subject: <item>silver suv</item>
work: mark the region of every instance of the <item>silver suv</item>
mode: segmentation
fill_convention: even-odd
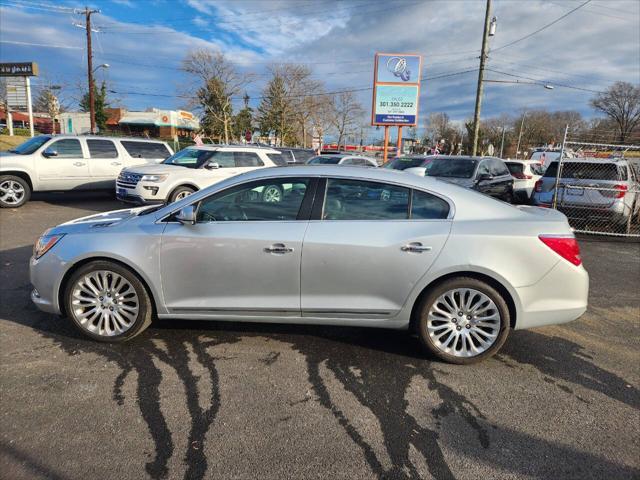
[[[640,214],[640,186],[637,175],[627,159],[575,158],[563,161],[558,186],[557,209],[563,212],[570,220],[579,221],[593,220],[598,221],[605,221],[613,226],[624,224],[631,218]],[[558,172],[558,162],[554,161],[549,166],[541,179],[536,182],[532,199],[534,205],[548,207],[553,206],[556,179]]]

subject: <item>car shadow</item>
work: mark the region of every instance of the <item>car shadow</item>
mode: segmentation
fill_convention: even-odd
[[[131,206],[115,199],[114,190],[102,190],[90,191],[81,191],[53,192],[32,193],[31,201],[38,201],[57,206],[73,207],[98,212],[104,212],[118,209],[127,208]]]
[[[30,287],[25,266],[30,254],[29,248],[1,251],[0,318],[32,329],[34,333],[53,342],[70,356],[94,354],[117,365],[119,371],[112,384],[112,399],[116,405],[124,405],[124,382],[134,372],[137,407],[154,443],[152,458],[145,464],[148,475],[155,479],[172,477],[168,469],[169,460],[176,454],[176,444],[161,406],[163,370],[172,369],[184,387],[189,421],[188,445],[200,445],[184,452],[186,469],[184,478],[199,479],[206,477],[209,465],[204,446],[221,407],[219,363],[223,359],[213,355],[211,347],[234,344],[247,337],[264,337],[287,343],[304,357],[309,382],[317,402],[327,409],[362,452],[370,468],[378,478],[421,478],[411,456],[412,450],[419,452],[426,460],[428,470],[434,478],[455,479],[444,450],[448,437],[442,435],[441,426],[445,419],[462,423],[473,436],[455,445],[460,454],[483,463],[491,463],[512,475],[531,475],[540,477],[605,478],[635,477],[640,471],[558,443],[491,423],[472,400],[447,384],[443,365],[424,356],[417,339],[404,332],[361,328],[168,320],[156,321],[149,330],[125,344],[103,344],[87,340],[66,321],[37,310],[29,300]],[[532,332],[514,332],[504,349],[503,358],[534,367],[546,376],[600,393],[637,407],[638,390],[625,388],[625,382],[614,374],[595,366],[578,345],[565,339]],[[326,380],[325,370],[329,371],[342,387],[375,416],[381,428],[383,443],[391,461],[383,462],[371,440],[358,427],[358,418],[340,408]],[[423,394],[435,395],[439,401],[431,410],[421,413],[434,419],[433,423],[423,424],[408,412],[406,393],[417,374],[426,381],[427,389]],[[199,373],[194,373],[194,360],[206,371],[211,381],[206,392],[198,388]],[[504,454],[504,445],[516,453],[534,452],[536,458],[524,463]],[[277,355],[264,360],[265,368],[278,368]],[[487,370],[481,365],[464,368],[475,368],[480,376]]]

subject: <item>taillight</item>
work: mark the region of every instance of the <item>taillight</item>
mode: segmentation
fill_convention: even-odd
[[[542,180],[537,180],[534,187],[535,192],[542,192]]]
[[[579,246],[575,237],[571,236],[540,235],[539,239],[546,245],[559,255],[568,261],[577,266],[582,263]]]
[[[617,191],[614,198],[623,198],[627,192],[628,188],[627,185],[622,184],[614,185],[614,189],[617,190]]]

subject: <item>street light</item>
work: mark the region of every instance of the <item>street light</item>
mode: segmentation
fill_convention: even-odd
[[[95,73],[98,69],[102,68],[107,69],[111,66],[110,65],[106,63],[105,63],[98,66],[92,70],[92,73]]]

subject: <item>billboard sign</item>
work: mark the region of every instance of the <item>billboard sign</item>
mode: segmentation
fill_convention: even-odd
[[[5,77],[16,77],[33,76],[37,76],[39,72],[38,65],[34,62],[21,62],[15,63],[0,63],[0,76]]]
[[[414,54],[392,54],[380,53],[375,55],[374,83],[372,113],[372,125],[399,126],[417,126],[421,70],[421,56]]]
[[[19,110],[27,109],[28,103],[27,86],[24,78],[14,77],[9,77],[5,79],[6,89],[6,99],[9,108]]]

